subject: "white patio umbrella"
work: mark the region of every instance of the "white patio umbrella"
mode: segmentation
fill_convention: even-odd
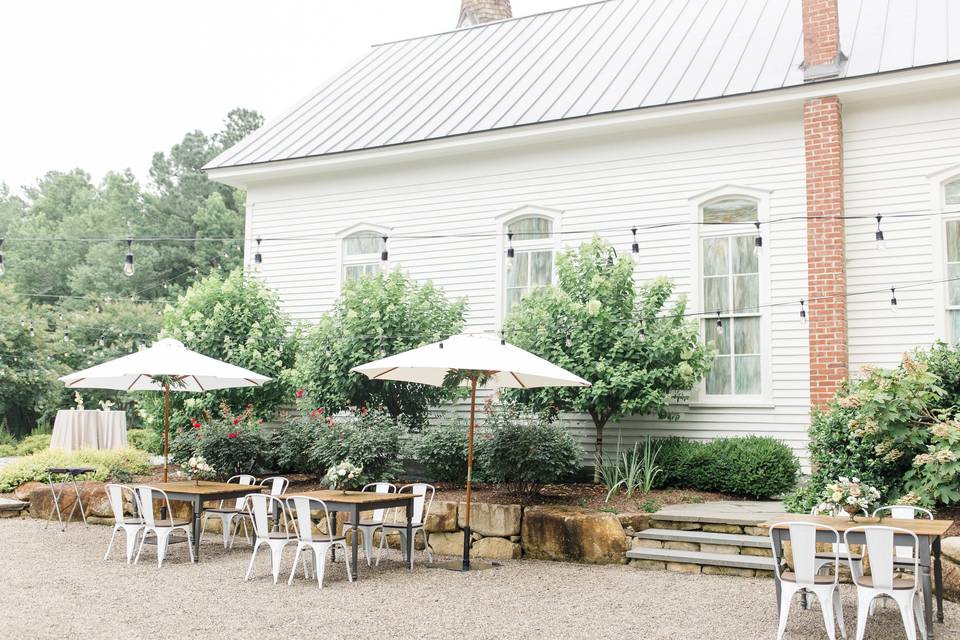
[[[67,388],[87,388],[131,391],[146,390],[163,390],[165,394],[164,427],[164,483],[168,478],[169,428],[170,391],[202,392],[220,389],[261,386],[272,379],[249,370],[208,357],[190,350],[177,340],[164,339],[157,342],[151,347],[59,378]]]
[[[442,386],[450,375],[461,375],[465,378],[461,384],[471,386],[471,404],[468,443],[466,498],[467,511],[465,517],[463,559],[462,570],[470,569],[470,542],[471,486],[473,459],[477,379],[483,377],[487,386],[525,389],[550,386],[566,386],[587,387],[590,383],[560,367],[491,335],[475,335],[461,334],[441,341],[352,368],[351,371],[362,373],[370,379],[400,381]]]

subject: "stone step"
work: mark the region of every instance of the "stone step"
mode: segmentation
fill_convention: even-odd
[[[626,558],[637,560],[646,560],[669,563],[678,563],[770,571],[774,570],[774,560],[769,557],[711,553],[696,551],[685,551],[669,549],[645,548],[637,548],[626,552]]]
[[[687,531],[652,528],[634,533],[634,537],[639,539],[656,540],[666,542],[683,542],[699,544],[725,545],[743,547],[762,548],[767,549],[771,547],[770,538],[763,536],[755,536],[740,534],[729,534],[698,531]]]
[[[29,503],[17,500],[4,498],[0,498],[0,511],[20,511],[29,507]]]

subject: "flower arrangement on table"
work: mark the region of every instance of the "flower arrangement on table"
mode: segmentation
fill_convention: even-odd
[[[331,489],[335,490],[340,489],[345,493],[348,488],[356,485],[360,478],[363,472],[363,468],[354,465],[348,461],[344,461],[329,468],[325,477],[325,481]]]
[[[195,481],[198,486],[201,479],[210,479],[215,477],[215,472],[212,466],[206,460],[203,456],[194,456],[189,458],[185,465],[181,465],[180,474]]]
[[[817,513],[835,513],[843,509],[850,517],[850,521],[854,521],[856,514],[863,510],[869,512],[869,507],[875,504],[880,500],[881,494],[875,487],[863,483],[856,477],[848,478],[841,475],[836,482],[828,485],[821,503],[816,508]]]

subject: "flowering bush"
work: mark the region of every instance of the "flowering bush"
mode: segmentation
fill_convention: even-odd
[[[401,434],[405,429],[385,412],[361,408],[325,417],[321,413],[314,417],[317,425],[314,442],[310,450],[311,458],[315,469],[329,468],[344,460],[352,460],[363,469],[361,479],[363,483],[395,480],[403,471],[401,448]]]
[[[821,502],[816,508],[816,513],[829,514],[834,514],[849,507],[855,507],[857,512],[862,511],[870,512],[870,507],[878,502],[881,494],[876,488],[861,482],[857,477],[849,478],[842,476],[835,482],[828,485]]]
[[[202,420],[195,418],[190,421],[189,428],[183,430],[174,440],[171,446],[172,459],[183,466],[188,465],[191,458],[201,457],[213,467],[216,477],[226,478],[237,473],[246,472],[269,465],[267,442],[258,419],[254,417],[254,408],[250,404],[240,414],[235,414],[223,403],[218,414],[205,413]]]
[[[349,461],[345,461],[329,468],[325,476],[325,481],[331,489],[343,489],[356,488],[359,480],[362,476],[363,468],[355,466]]]

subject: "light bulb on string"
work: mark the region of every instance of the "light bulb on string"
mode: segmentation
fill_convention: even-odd
[[[881,228],[881,222],[882,216],[879,214],[876,215],[877,229],[875,235],[876,246],[878,250],[884,251],[887,247],[884,236],[884,232]]]
[[[382,249],[380,257],[381,262],[385,264],[388,260],[389,255],[388,253],[387,244],[388,240],[388,236],[384,235],[382,238]]]
[[[124,276],[131,277],[135,274],[134,259],[132,248],[133,237],[128,237],[127,242],[127,252],[124,261],[123,270]]]
[[[755,222],[756,231],[756,235],[754,239],[754,255],[759,258],[762,254],[763,244],[763,239],[760,231],[760,227],[761,223],[758,221]]]
[[[65,331],[63,335],[63,338],[64,342],[69,342],[70,340],[70,338],[69,331]]]
[[[571,348],[573,346],[573,342],[571,337],[568,333],[565,340],[565,345],[567,348]]]
[[[720,316],[720,313],[719,309],[716,313],[716,332],[718,336],[722,336],[724,333],[724,329],[722,320]]]
[[[262,272],[262,255],[260,249],[262,238],[259,237],[255,239],[257,244],[256,251],[254,255],[254,272],[258,273]]]
[[[891,286],[891,297],[890,301],[891,311],[894,312],[898,311],[898,302],[895,293],[895,288]]]
[[[646,340],[645,322],[641,320],[640,326],[638,334],[638,339],[642,342]]]
[[[507,257],[506,265],[508,271],[512,270],[514,266],[515,256],[515,251],[512,245],[512,239],[513,235],[512,231],[507,233],[508,243],[508,247],[506,251],[506,259]]]
[[[800,301],[800,322],[802,326],[806,326],[807,322],[807,313],[805,307],[805,303],[802,298]]]
[[[637,228],[633,227],[631,230],[633,239],[631,247],[631,251],[633,255],[635,261],[639,261],[639,246],[637,238]]]
[[[30,338],[35,336],[35,332],[34,327],[32,321],[29,325],[29,329],[28,329]]]

